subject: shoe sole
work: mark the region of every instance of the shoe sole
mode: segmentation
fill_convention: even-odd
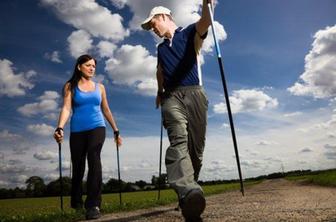
[[[184,217],[184,218],[188,219],[199,218],[200,216],[203,212],[205,208],[206,204],[205,198],[204,197],[201,191],[196,191],[192,190],[186,197],[185,201],[182,208],[182,213]]]

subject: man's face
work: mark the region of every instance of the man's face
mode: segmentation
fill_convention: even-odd
[[[165,31],[165,29],[163,15],[155,15],[150,22],[151,27],[153,32],[158,36],[161,38],[164,37]]]

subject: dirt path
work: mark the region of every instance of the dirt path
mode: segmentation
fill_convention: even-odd
[[[243,197],[239,191],[234,191],[207,197],[207,206],[203,216],[204,222],[249,221],[267,222],[274,221],[311,221],[336,222],[336,189],[316,186],[301,185],[297,183],[291,182],[281,179],[268,180],[260,184],[247,188]],[[184,221],[179,211],[173,211],[175,204],[149,209],[105,215],[100,219],[95,221],[105,222],[148,221],[152,222],[173,221]]]

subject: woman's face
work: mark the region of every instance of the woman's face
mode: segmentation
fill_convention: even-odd
[[[92,59],[78,66],[78,68],[82,73],[83,77],[88,78],[92,78],[94,76],[95,72],[96,64],[94,60]]]

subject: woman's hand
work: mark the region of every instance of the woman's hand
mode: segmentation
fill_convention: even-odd
[[[121,146],[122,144],[122,136],[121,138],[120,134],[118,130],[116,131],[114,131],[114,140],[117,145],[118,143],[118,146]]]
[[[53,136],[57,143],[61,143],[63,142],[64,134],[63,129],[59,127],[59,128],[56,129]]]

